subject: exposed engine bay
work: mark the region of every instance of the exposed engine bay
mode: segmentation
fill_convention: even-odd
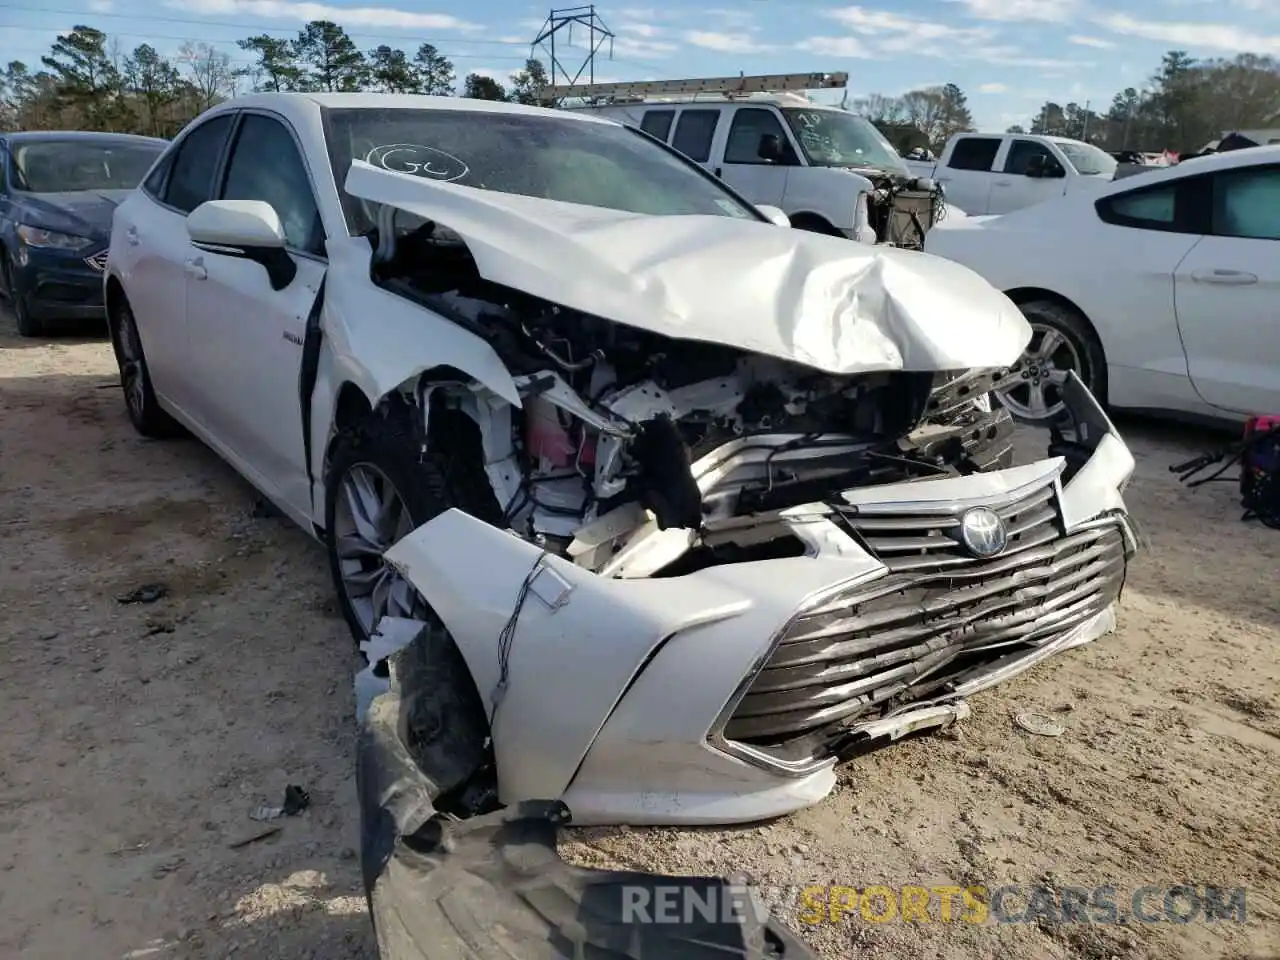
[[[977,472],[1010,465],[1012,424],[1006,411],[992,408],[987,396],[1006,376],[1004,369],[942,373],[902,371],[835,376],[796,363],[717,344],[669,338],[560,306],[481,278],[462,238],[434,222],[417,220],[412,227],[383,231],[373,265],[374,282],[445,316],[489,342],[511,371],[524,405],[520,409],[473,383],[426,375],[406,397],[429,417],[442,408],[462,411],[478,424],[486,471],[507,527],[578,565],[608,577],[668,576],[719,563],[806,554],[806,544],[766,523],[768,516],[801,504],[820,502],[848,488]]]
[[[875,190],[868,196],[868,223],[874,231],[877,243],[887,243],[909,249],[923,250],[925,234],[945,218],[947,209],[943,186],[934,179],[896,176],[892,173],[860,168],[857,172],[871,181]]]

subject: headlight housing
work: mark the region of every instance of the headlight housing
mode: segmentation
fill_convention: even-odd
[[[76,252],[90,246],[94,242],[89,238],[45,229],[25,224],[19,224],[16,228],[16,233],[25,245],[35,248],[64,250],[70,252]]]

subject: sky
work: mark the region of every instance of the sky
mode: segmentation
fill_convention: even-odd
[[[1087,102],[1104,111],[1117,89],[1142,86],[1167,49],[1186,49],[1195,57],[1232,56],[1241,52],[1280,55],[1280,0],[980,0],[869,0],[865,6],[830,0],[663,0],[623,0],[597,5],[597,14],[611,33],[594,61],[597,80],[630,80],[795,72],[848,72],[850,100],[873,92],[894,96],[913,88],[955,82],[967,93],[978,129],[996,130],[1027,121],[1044,100]],[[0,0],[0,63],[20,59],[35,67],[56,36],[78,23],[93,26],[116,38],[125,51],[145,42],[170,55],[186,40],[207,41],[247,65],[235,39],[261,33],[290,37],[307,20],[330,19],[343,25],[363,50],[385,43],[411,51],[430,41],[453,60],[459,77],[474,71],[503,81],[521,66],[548,14],[548,7],[515,0],[154,0]],[[583,63],[589,34],[576,26],[568,50],[557,41],[558,60],[572,73]],[[549,62],[545,48],[532,53]]]

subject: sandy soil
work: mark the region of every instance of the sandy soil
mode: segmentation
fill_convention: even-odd
[[[253,491],[193,440],[158,444],[137,439],[125,419],[108,347],[99,339],[18,340],[7,317],[0,324],[0,795],[0,955],[36,958],[199,957],[361,958],[375,956],[358,877],[351,644],[331,600],[321,549],[284,521],[257,516]],[[1095,926],[1039,924],[987,925],[844,922],[802,928],[828,960],[863,955],[891,958],[1259,958],[1280,956],[1280,534],[1241,523],[1230,484],[1185,492],[1165,468],[1215,441],[1204,434],[1125,423],[1141,464],[1129,498],[1154,547],[1132,571],[1117,633],[976,700],[974,716],[955,732],[902,743],[846,766],[838,792],[817,807],[771,825],[715,831],[597,829],[572,833],[563,846],[574,860],[692,873],[745,872],[767,885],[987,884],[1115,885],[1122,899],[1141,885],[1185,882],[1248,887],[1248,922]],[[247,815],[259,804],[277,803],[290,782],[311,790],[312,807],[269,839],[232,849],[257,826]],[[1049,713],[1066,728],[1059,738],[1030,737],[1011,721],[1022,710]],[[155,604],[121,604],[117,597],[153,582],[169,591]]]

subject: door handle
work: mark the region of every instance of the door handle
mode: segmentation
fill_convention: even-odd
[[[1007,187],[1012,185],[1012,181],[1008,180],[1002,180],[998,181],[995,181],[993,185],[1001,187]]]
[[[140,243],[136,227],[129,227],[126,232],[126,242],[131,246],[136,246]]]
[[[953,178],[949,176],[936,176],[932,178],[937,182],[943,183],[950,182]]]
[[[1193,271],[1191,275],[1192,279],[1197,282],[1224,285],[1247,285],[1257,283],[1258,279],[1257,275],[1248,272],[1229,269],[1217,268],[1211,270]]]
[[[184,266],[186,273],[195,279],[200,280],[207,279],[207,271],[203,262],[203,258],[186,259]]]

